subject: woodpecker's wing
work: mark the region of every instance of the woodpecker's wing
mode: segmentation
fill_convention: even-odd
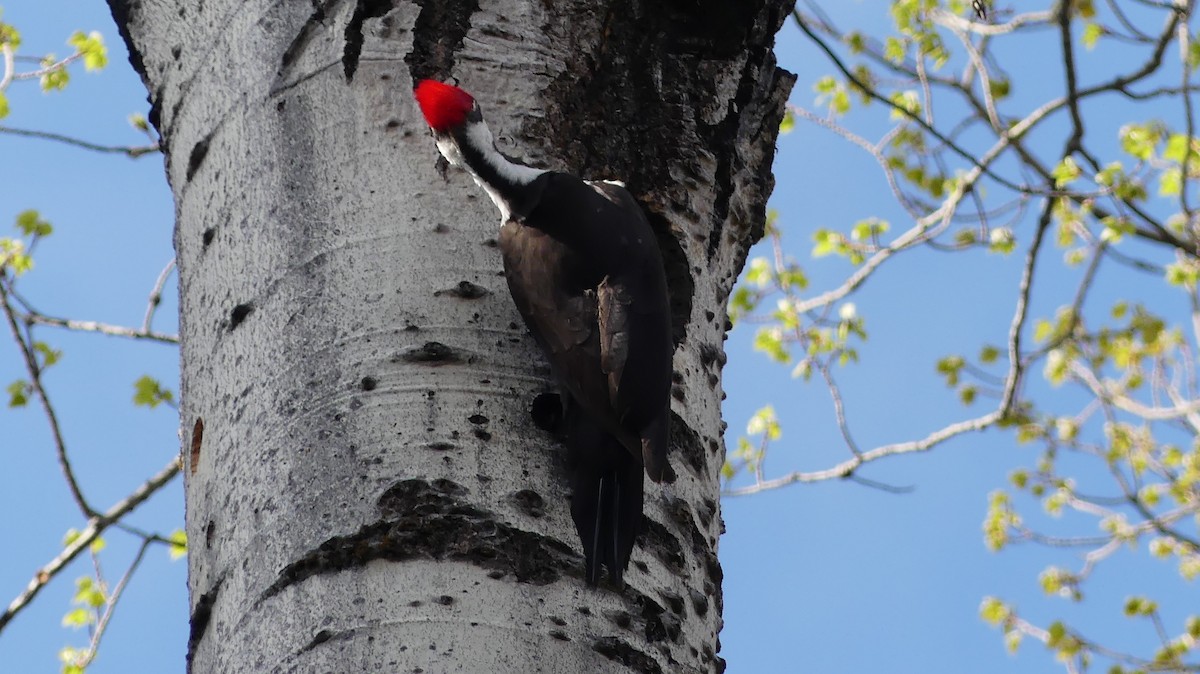
[[[603,372],[608,376],[610,401],[616,406],[619,395],[619,385],[624,371],[629,349],[628,315],[633,299],[624,286],[614,283],[610,277],[604,277],[597,289],[597,321],[599,333],[600,363]]]
[[[654,234],[640,207],[622,186],[605,183],[587,183],[564,173],[548,173],[539,178],[538,197],[524,203],[501,229],[500,244],[511,294],[517,307],[551,363],[557,378],[602,427],[620,438],[629,452],[647,461],[648,473],[656,480],[664,473],[666,446],[660,435],[647,447],[644,432],[654,426],[665,428],[670,386],[672,352],[669,309],[662,261]]]

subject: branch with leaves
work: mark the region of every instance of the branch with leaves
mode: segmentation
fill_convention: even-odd
[[[1047,9],[1014,13],[1002,4],[958,1],[891,0],[892,33],[874,36],[838,28],[815,0],[808,0],[793,14],[797,28],[828,58],[834,73],[814,83],[816,109],[793,104],[782,130],[807,122],[832,132],[873,157],[908,221],[901,227],[879,217],[814,231],[811,253],[818,260],[841,259],[853,269],[829,288],[811,288],[806,267],[787,255],[778,215],[768,225],[769,252],[752,260],[728,307],[734,322],[755,329],[754,347],[803,381],[822,382],[848,457],[832,466],[774,476],[764,468],[770,455],[783,450],[788,420],[769,405],[753,415],[724,469],[726,495],[747,495],[791,485],[843,478],[896,491],[863,474],[885,459],[932,450],[964,435],[994,428],[1007,430],[1017,442],[1046,445],[1035,469],[1010,475],[1011,488],[1040,502],[1051,515],[1070,510],[1099,521],[1101,536],[1045,533],[1025,525],[1008,491],[994,493],[985,521],[986,542],[995,551],[1017,542],[1086,550],[1082,566],[1072,572],[1055,567],[1042,575],[1047,595],[1080,601],[1093,570],[1123,547],[1143,548],[1155,557],[1173,558],[1183,579],[1200,575],[1200,395],[1193,351],[1200,343],[1200,224],[1193,209],[1200,175],[1200,139],[1195,136],[1193,72],[1200,63],[1200,42],[1189,32],[1195,1],[1121,3],[1066,0]],[[842,395],[837,373],[859,361],[869,322],[852,300],[896,257],[931,250],[958,255],[1024,255],[1006,334],[977,347],[977,356],[948,355],[932,368],[973,412],[913,439],[867,448],[854,440],[855,414]],[[1150,598],[1125,611],[1152,624],[1163,647],[1152,655],[1120,653],[1062,623],[1037,628],[996,598],[984,603],[983,618],[1003,627],[1011,648],[1027,635],[1047,644],[1070,671],[1081,671],[1097,659],[1111,663],[1115,671],[1198,671],[1200,618],[1190,617],[1183,630],[1170,638]],[[1153,302],[1121,301],[1100,312],[1093,290],[1100,271],[1155,277],[1187,300],[1191,310],[1179,321],[1191,334],[1154,312]],[[1021,51],[1044,50],[1060,73],[1060,94],[1039,100],[1025,92],[1026,82],[1003,66],[1014,45]],[[1122,125],[1113,144],[1088,127],[1097,107],[1114,98],[1145,107],[1146,117]],[[1081,80],[1079,60],[1117,41],[1142,55],[1123,58],[1121,70],[1091,83]],[[1111,480],[1113,494],[1082,494],[1060,460],[1066,454],[1098,463]],[[1037,375],[1052,387],[1073,387],[1088,403],[1070,412],[1027,385]],[[1057,247],[1065,268],[1081,267],[1078,284],[1064,290],[1045,286]],[[1040,297],[1067,291],[1063,304],[1050,318],[1032,312],[1034,289]],[[880,120],[865,109],[882,105],[889,121],[886,130],[865,135],[855,127]],[[1162,120],[1165,104],[1174,104],[1175,125]],[[1046,140],[1056,133],[1062,143],[1048,152]]]
[[[0,311],[25,374],[6,386],[8,408],[19,409],[36,403],[49,426],[52,448],[62,477],[83,520],[81,529],[68,531],[61,550],[33,573],[30,582],[10,601],[0,616],[0,632],[35,600],[42,590],[68,573],[74,560],[91,557],[90,571],[76,579],[76,592],[62,626],[88,630],[84,647],[65,646],[59,654],[63,674],[82,674],[96,659],[101,642],[124,592],[154,545],[164,545],[174,559],[186,553],[186,540],[181,529],[167,535],[141,530],[126,523],[128,515],[171,483],[180,471],[179,457],[173,455],[166,465],[104,511],[98,511],[85,494],[72,461],[61,417],[46,378],[47,370],[61,366],[62,353],[39,334],[40,329],[54,328],[177,345],[179,337],[153,330],[153,322],[165,286],[174,270],[174,261],[169,262],[155,280],[148,297],[141,327],[131,327],[60,317],[37,310],[21,290],[23,277],[35,268],[35,252],[56,230],[38,211],[30,209],[16,214],[14,236],[0,236]],[[99,33],[75,33],[67,41],[74,51],[62,60],[51,54],[36,58],[18,55],[22,37],[12,25],[0,22],[0,119],[11,113],[8,92],[16,83],[38,80],[44,93],[60,92],[70,81],[70,68],[78,62],[88,72],[100,71],[107,62],[107,53]],[[158,151],[157,140],[143,117],[137,114],[129,119],[132,126],[148,137],[147,145],[104,146],[61,134],[0,126],[0,134],[50,140],[92,151],[136,157]],[[113,585],[104,574],[105,536],[114,531],[137,541],[136,555]],[[161,404],[176,410],[175,393],[147,375],[134,382],[133,404],[153,408]],[[23,71],[20,65],[31,62],[37,66]]]

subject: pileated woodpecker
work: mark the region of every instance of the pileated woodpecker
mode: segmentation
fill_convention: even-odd
[[[537,169],[516,163],[499,153],[475,99],[458,87],[423,79],[413,92],[442,156],[452,164],[468,171],[494,202],[502,215],[499,243],[511,296],[565,393],[563,424],[573,491],[571,513],[584,549],[587,581],[596,585],[603,563],[612,582],[619,587],[642,519],[643,471],[656,483],[674,478],[667,461],[673,347],[665,272],[655,236],[640,206],[620,183],[585,181],[565,173]]]

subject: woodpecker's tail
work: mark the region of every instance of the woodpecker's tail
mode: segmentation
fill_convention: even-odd
[[[575,405],[573,410],[568,410],[566,421],[568,425],[567,445],[573,492],[571,506],[572,517],[584,549],[587,583],[594,585],[599,581],[601,563],[607,568],[610,581],[619,588],[641,525],[643,501],[643,469],[641,463],[614,437],[600,429]]]

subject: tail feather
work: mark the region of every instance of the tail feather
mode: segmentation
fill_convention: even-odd
[[[643,500],[643,468],[617,439],[602,430],[581,414],[569,414],[570,427],[567,442],[573,489],[571,513],[584,550],[586,581],[593,586],[599,582],[601,564],[607,568],[610,581],[619,588],[641,525]]]

